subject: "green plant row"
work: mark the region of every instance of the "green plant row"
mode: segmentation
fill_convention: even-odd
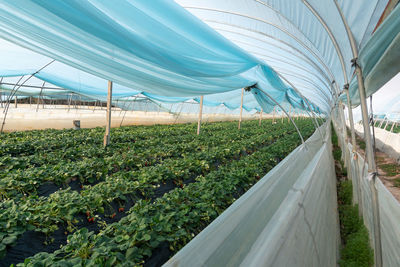
[[[78,213],[84,214],[88,212],[93,216],[97,213],[103,214],[112,201],[116,199],[122,203],[126,200],[127,193],[136,200],[144,197],[151,198],[153,190],[171,179],[175,184],[183,185],[185,180],[198,175],[205,174],[211,170],[214,163],[218,162],[225,163],[243,153],[251,153],[257,148],[288,132],[285,126],[267,135],[255,135],[248,139],[241,142],[233,142],[230,148],[221,149],[217,147],[209,150],[188,155],[181,159],[168,159],[159,165],[141,169],[135,172],[120,172],[93,186],[85,186],[80,193],[68,189],[57,191],[48,198],[31,196],[20,200],[18,203],[14,200],[5,201],[0,205],[4,212],[0,217],[0,225],[4,225],[7,232],[5,238],[18,236],[27,230],[35,229],[49,235],[61,225],[65,225],[69,233],[75,230],[74,225],[78,222],[75,218]],[[111,215],[116,211],[110,210],[107,215]]]
[[[18,157],[4,156],[0,158],[0,169],[3,165],[5,170],[0,176],[0,200],[21,197],[27,194],[35,193],[40,184],[46,181],[51,181],[59,185],[72,179],[78,179],[82,182],[92,183],[105,178],[105,176],[120,171],[131,171],[159,163],[168,158],[180,158],[186,154],[198,151],[205,151],[210,147],[218,146],[234,140],[238,142],[254,135],[259,129],[253,127],[244,132],[234,131],[230,134],[220,135],[217,131],[221,131],[220,127],[211,126],[211,130],[218,133],[207,137],[203,135],[199,138],[193,138],[193,134],[183,133],[175,138],[160,137],[156,132],[154,137],[149,135],[149,142],[140,141],[127,145],[116,144],[105,151],[101,146],[95,143],[76,148],[72,147],[68,150],[54,151],[43,153],[38,152],[32,155]],[[127,136],[124,130],[123,136],[117,134],[114,138],[119,140],[123,137],[127,139],[133,139],[132,135]],[[273,128],[271,124],[267,124],[262,128],[266,131],[271,131]],[[69,154],[69,150],[74,151]]]
[[[394,127],[392,122],[391,124],[391,122],[387,124],[387,126],[386,127],[386,123],[385,121],[380,128],[383,129],[385,129],[385,125],[387,131],[390,131],[392,128],[393,125],[393,128],[392,132],[395,133],[400,133],[400,125],[399,127],[396,123]],[[379,126],[380,124],[380,122],[379,122],[375,125]]]
[[[352,182],[349,180],[339,179],[337,185],[338,203],[340,226],[340,232],[342,241],[341,254],[341,258],[339,262],[340,266],[347,267],[368,267],[373,266],[374,260],[374,255],[369,242],[369,235],[361,217],[358,215],[358,205],[352,205],[353,194]],[[333,152],[335,160],[339,162],[336,166],[341,166],[341,170],[337,170],[338,177],[340,176],[345,178],[347,176],[347,172],[343,165],[344,165],[340,158],[341,150],[338,144],[337,136],[332,126],[332,136]]]
[[[238,192],[243,192],[247,190],[275,165],[277,157],[284,157],[299,144],[298,136],[293,134],[280,139],[270,146],[262,148],[248,156],[243,157],[205,175],[197,176],[196,182],[177,188],[154,201],[148,200],[140,200],[130,209],[129,214],[118,222],[109,225],[97,234],[89,232],[84,227],[68,237],[68,244],[52,254],[46,253],[40,253],[26,260],[21,266],[52,266],[56,264],[64,266],[108,266],[123,265],[127,266],[140,265],[163,243],[167,243],[170,250],[174,253],[181,248],[238,198]],[[309,130],[309,136],[313,130]]]

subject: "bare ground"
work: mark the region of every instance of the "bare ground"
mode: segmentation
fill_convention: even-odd
[[[378,172],[378,177],[389,191],[396,198],[399,203],[400,201],[400,166],[395,160],[385,153],[377,149],[376,151],[375,158],[377,166]],[[360,144],[364,141],[356,134],[357,144],[357,152],[365,157],[365,153],[364,149],[360,148]]]

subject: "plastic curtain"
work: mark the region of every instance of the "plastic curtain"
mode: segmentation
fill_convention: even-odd
[[[370,40],[360,52],[359,57],[359,63],[362,67],[367,98],[378,90],[395,75],[400,72],[400,5],[397,6],[377,30]],[[360,105],[360,100],[358,90],[358,85],[356,79],[353,79],[350,85],[349,91],[353,107]],[[347,102],[347,98],[343,97],[342,101]]]
[[[146,2],[125,0],[116,5],[110,2],[98,1],[85,2],[79,1],[20,1],[0,3],[1,9],[0,25],[5,26],[0,29],[0,36],[13,42],[56,59],[69,65],[135,90],[161,96],[172,96],[176,97],[205,95],[237,90],[257,83],[272,94],[279,100],[285,93],[280,86],[281,80],[271,68],[227,40],[173,2],[167,1]]]

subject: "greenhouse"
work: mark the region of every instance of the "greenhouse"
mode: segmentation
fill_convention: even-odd
[[[398,0],[294,0],[290,1],[278,0],[165,0],[155,1],[133,0],[0,0],[0,266],[313,266],[400,266],[400,107],[400,5]]]

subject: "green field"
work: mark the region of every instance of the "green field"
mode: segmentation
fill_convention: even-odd
[[[123,127],[111,130],[111,145],[104,150],[102,146],[104,128],[77,130],[49,130],[8,133],[0,136],[0,266],[8,266],[12,263],[24,266],[104,266],[161,265],[187,243],[302,142],[293,125],[285,121],[272,124],[271,120],[264,120],[260,128],[257,121],[244,121],[239,132],[236,122],[204,124],[200,136],[195,135],[197,124]],[[309,137],[315,130],[311,120],[296,120],[305,138]]]
[[[394,133],[400,133],[400,126],[396,125],[395,125],[393,126],[393,122],[392,124],[390,121],[387,125],[387,127],[386,124],[386,122],[384,122],[380,128],[384,129],[385,128],[386,125],[386,128],[387,131],[390,131],[392,129],[392,125],[393,127],[392,133],[393,132]],[[376,127],[379,127],[380,123],[379,121],[376,125]]]

